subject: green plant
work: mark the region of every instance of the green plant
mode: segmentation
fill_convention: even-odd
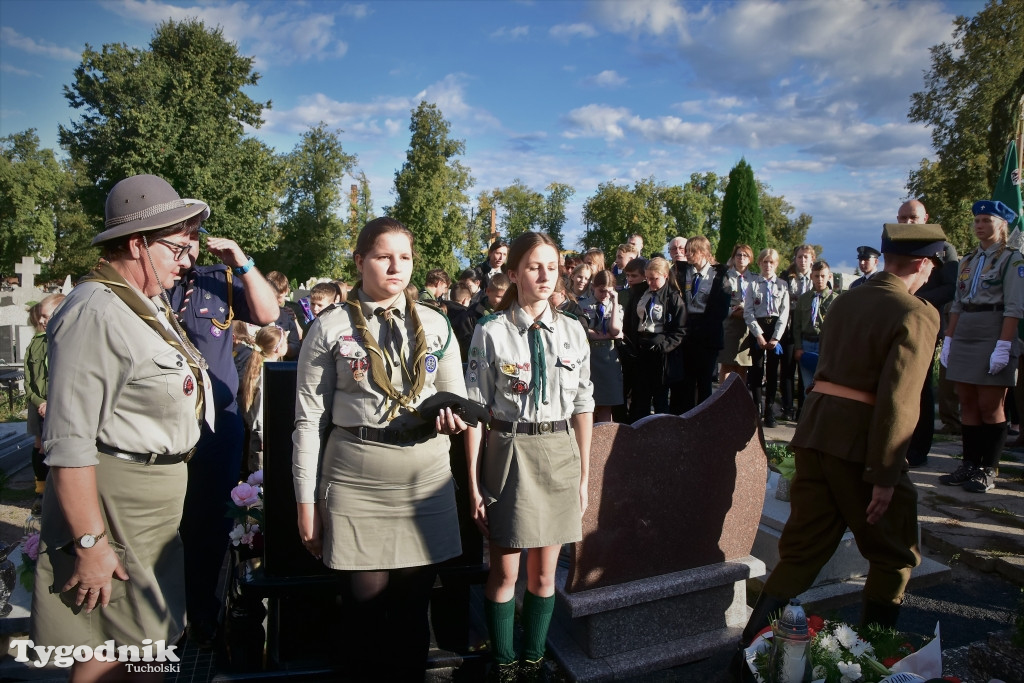
[[[0,422],[15,422],[24,421],[25,417],[21,414],[26,411],[26,398],[23,393],[14,397],[13,404],[9,402],[6,390],[0,389]]]

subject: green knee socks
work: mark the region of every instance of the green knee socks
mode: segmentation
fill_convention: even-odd
[[[500,664],[512,663],[516,660],[513,642],[513,632],[515,609],[515,603],[514,599],[499,604],[485,598],[484,603],[485,618],[490,635],[493,655],[496,662]]]
[[[555,596],[541,598],[526,590],[524,597],[522,615],[523,633],[523,661],[534,662],[543,658],[546,650],[546,640],[555,602]]]

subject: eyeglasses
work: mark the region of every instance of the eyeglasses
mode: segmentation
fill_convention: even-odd
[[[188,253],[191,247],[191,243],[180,244],[162,238],[155,241],[164,245],[171,249],[174,254],[174,261],[181,261]]]

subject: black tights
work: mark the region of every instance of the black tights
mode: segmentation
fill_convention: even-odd
[[[373,571],[345,571],[341,596],[345,627],[345,637],[342,646],[345,657],[344,668],[352,674],[350,681],[423,681],[429,645],[428,605],[436,574],[436,566],[428,565],[400,569]]]

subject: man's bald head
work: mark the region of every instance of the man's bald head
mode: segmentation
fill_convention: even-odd
[[[897,219],[897,223],[922,224],[928,223],[928,215],[925,206],[920,201],[914,200],[909,200],[901,205],[898,212]]]

